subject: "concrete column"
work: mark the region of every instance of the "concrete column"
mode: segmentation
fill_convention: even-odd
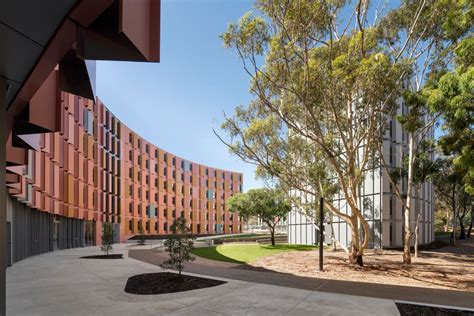
[[[6,215],[7,211],[6,186],[6,161],[7,119],[6,92],[6,79],[0,76],[0,315],[6,315],[6,245],[7,241],[6,236]]]

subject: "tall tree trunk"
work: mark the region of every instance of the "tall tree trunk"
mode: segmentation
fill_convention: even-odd
[[[271,241],[271,245],[274,246],[275,246],[275,227],[270,226]]]
[[[461,216],[458,212],[458,216],[460,228],[460,234],[459,239],[462,240],[466,239],[466,232],[464,224],[464,220],[465,216],[467,213],[466,204],[463,211]]]
[[[413,173],[414,151],[414,138],[412,133],[409,133],[409,142],[408,146],[409,148],[408,161],[409,159],[408,168],[407,191],[406,203],[404,211],[404,242],[403,263],[407,264],[411,264],[411,240],[412,234],[410,222],[411,218],[412,191],[413,183]]]
[[[416,198],[417,196],[416,206],[415,217],[416,215],[415,232],[414,231],[415,235],[414,256],[417,257],[418,257],[419,234],[419,225],[421,214],[419,206],[420,202],[420,199],[419,192],[420,194],[419,185],[418,183],[416,186]]]
[[[332,213],[329,217],[330,221],[331,233],[332,247],[332,251],[337,251],[337,244],[335,238],[333,222],[333,216]]]
[[[469,228],[467,232],[467,236],[465,237],[470,238],[471,236],[472,231],[474,220],[474,218],[471,210],[471,222]]]
[[[459,220],[460,229],[460,233],[459,240],[463,240],[466,239],[466,233],[464,223],[463,224],[462,220]]]
[[[357,217],[354,214],[351,218],[351,236],[352,240],[351,241],[351,245],[349,249],[349,260],[350,264],[354,264],[356,265],[363,266],[363,249],[361,248],[359,232],[359,226]]]
[[[457,216],[456,197],[456,182],[455,180],[453,185],[452,200],[452,208],[453,212],[452,235],[450,241],[451,245],[455,246],[456,244],[456,238],[457,224],[456,226]]]
[[[449,228],[448,225],[449,227],[449,209],[446,209],[446,217],[445,230],[443,231],[448,232]]]

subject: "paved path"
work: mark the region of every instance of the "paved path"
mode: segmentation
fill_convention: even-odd
[[[351,295],[356,295],[377,298],[405,301],[413,301],[430,304],[469,308],[474,310],[474,293],[460,291],[389,285],[368,283],[322,279],[306,277],[302,277],[284,273],[251,271],[236,267],[226,267],[215,265],[211,266],[207,265],[210,260],[200,258],[194,263],[188,263],[185,268],[185,271],[212,276],[257,283],[289,287],[299,289]],[[129,255],[134,258],[151,264],[158,265],[166,258],[166,253],[160,252],[156,252],[156,250],[131,250]]]
[[[97,247],[88,247],[45,254],[26,259],[7,269],[7,315],[173,315],[323,315],[399,315],[393,300],[379,299],[321,292],[304,289],[283,287],[261,282],[270,273],[256,273],[259,277],[253,280],[258,283],[237,280],[225,279],[228,283],[215,287],[178,293],[157,295],[136,295],[125,293],[124,288],[128,277],[138,274],[163,271],[155,265],[129,258],[114,260],[102,260],[80,259],[81,256],[101,253]],[[114,252],[127,254],[132,247],[128,245],[114,245]],[[207,272],[225,270],[232,271],[236,269],[207,265]],[[132,254],[138,253],[146,257],[146,250],[131,250]]]

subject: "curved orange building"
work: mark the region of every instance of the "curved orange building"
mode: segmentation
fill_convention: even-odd
[[[149,235],[165,235],[170,233],[170,226],[175,218],[184,216],[191,225],[193,234],[241,233],[241,221],[236,213],[226,211],[225,200],[231,196],[242,191],[242,174],[218,169],[191,162],[159,148],[144,139],[121,122],[98,98],[96,102],[60,90],[57,85],[58,132],[22,135],[22,139],[31,149],[20,149],[26,163],[7,167],[8,173],[9,200],[8,217],[14,233],[11,263],[28,256],[52,250],[100,244],[102,223],[106,222],[113,223],[118,243],[142,232]],[[57,76],[57,70],[50,75],[52,82]],[[29,226],[31,234],[26,232]]]

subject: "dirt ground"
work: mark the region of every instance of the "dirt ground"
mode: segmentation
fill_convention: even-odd
[[[412,257],[412,265],[402,265],[402,251],[386,250],[376,252],[369,250],[364,254],[364,267],[349,266],[345,251],[334,252],[326,249],[324,256],[324,272],[319,272],[318,256],[318,250],[313,251],[287,252],[260,259],[250,264],[256,270],[269,270],[301,276],[330,279],[386,284],[445,289],[458,290],[474,292],[474,237],[466,241],[461,241],[460,245],[455,247],[448,246],[434,250],[421,251],[418,258]]]

